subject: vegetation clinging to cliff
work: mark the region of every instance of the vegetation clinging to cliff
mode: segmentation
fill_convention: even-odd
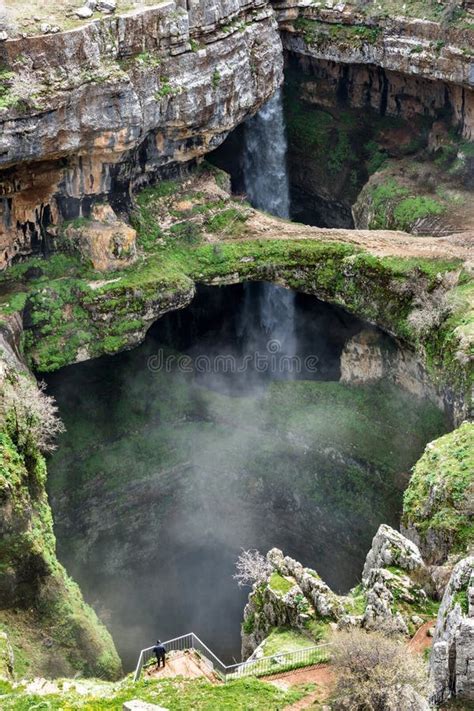
[[[423,541],[426,537],[433,537],[435,546],[444,545],[453,552],[464,552],[474,544],[474,527],[471,502],[474,495],[474,424],[466,422],[453,432],[448,434],[429,444],[415,467],[404,497],[403,522],[406,527],[414,528]]]
[[[45,490],[46,466],[43,457],[31,444],[25,454],[19,452],[7,432],[1,432],[0,437],[0,493],[3,534],[0,549],[0,565],[4,586],[2,596],[3,608],[0,612],[0,628],[7,632],[15,654],[15,672],[21,676],[70,674],[76,671],[115,679],[120,674],[121,666],[111,638],[90,607],[85,604],[77,585],[73,583],[57,560],[51,514]],[[50,643],[45,646],[45,638]]]

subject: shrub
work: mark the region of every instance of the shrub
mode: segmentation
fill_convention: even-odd
[[[400,696],[401,690],[409,687],[415,692],[423,695],[427,694],[427,674],[425,665],[422,659],[409,652],[403,643],[393,638],[388,638],[380,633],[368,633],[359,629],[342,632],[334,638],[333,660],[337,675],[333,708],[354,711],[383,711]]]
[[[436,216],[442,214],[445,210],[444,206],[438,201],[432,198],[423,196],[405,198],[394,208],[394,217],[397,228],[407,230],[418,220],[431,216]]]

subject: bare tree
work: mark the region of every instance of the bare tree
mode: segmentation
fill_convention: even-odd
[[[396,701],[402,696],[410,696],[414,699],[412,707],[416,708],[415,700],[418,695],[425,695],[428,689],[426,665],[421,657],[409,652],[404,643],[392,637],[388,638],[379,632],[371,633],[358,629],[354,629],[348,632],[341,632],[334,638],[333,661],[337,677],[333,708],[348,711],[384,711],[388,708],[397,708]]]
[[[238,583],[239,587],[249,586],[251,587],[254,583],[263,582],[271,571],[272,566],[260,552],[254,549],[246,550],[243,549],[236,562],[236,573],[232,576]]]
[[[57,414],[58,410],[53,397],[46,395],[44,391],[47,384],[43,383],[37,384],[27,376],[11,372],[4,379],[0,393],[0,413],[6,424],[8,430],[19,450],[26,454],[38,449],[43,452],[49,452],[55,449],[54,441],[57,435],[66,429]]]

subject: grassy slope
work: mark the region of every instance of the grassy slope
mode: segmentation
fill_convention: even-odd
[[[304,691],[300,690],[283,691],[270,684],[253,679],[230,682],[224,685],[214,685],[204,680],[178,680],[157,682],[145,680],[135,684],[128,680],[118,685],[101,685],[94,688],[94,682],[90,683],[90,693],[80,696],[72,691],[46,696],[34,696],[17,691],[7,694],[12,688],[0,681],[0,692],[8,695],[0,699],[3,711],[27,711],[32,708],[47,708],[51,711],[75,711],[80,708],[86,711],[97,711],[101,710],[120,711],[124,702],[133,699],[138,699],[162,706],[172,711],[216,711],[279,711],[304,696]]]

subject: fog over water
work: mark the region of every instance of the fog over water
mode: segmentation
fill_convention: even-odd
[[[133,668],[139,648],[193,630],[226,660],[239,659],[241,618],[247,592],[239,589],[232,577],[239,549],[253,547],[265,552],[274,545],[315,569],[337,590],[345,591],[358,582],[366,552],[380,521],[397,525],[406,475],[427,442],[445,429],[444,419],[435,407],[384,383],[355,388],[340,383],[340,354],[346,340],[368,326],[343,311],[302,294],[294,294],[293,352],[299,356],[303,372],[285,372],[284,343],[275,353],[275,334],[261,318],[259,303],[269,292],[278,303],[281,287],[255,284],[226,287],[202,287],[189,308],[168,315],[153,325],[144,344],[132,351],[69,367],[49,377],[49,391],[56,396],[67,430],[49,464],[48,486],[55,519],[59,556],[109,626],[127,669]],[[256,367],[255,352],[267,359],[268,368]],[[384,348],[395,348],[391,339],[383,337]],[[245,356],[252,356],[244,368]]]
[[[397,525],[408,472],[427,442],[445,430],[444,418],[433,405],[402,392],[386,381],[356,388],[339,382],[341,352],[349,339],[370,326],[335,307],[271,284],[251,283],[228,287],[201,287],[189,308],[165,316],[150,329],[145,343],[133,351],[66,368],[48,378],[50,390],[57,398],[67,430],[49,464],[48,486],[55,519],[59,556],[111,630],[126,669],[133,668],[140,648],[193,630],[226,662],[240,659],[240,623],[248,590],[240,590],[232,577],[241,548],[258,548],[262,553],[275,546],[319,572],[336,591],[346,591],[359,581],[365,556],[380,522]],[[257,207],[286,218],[289,213],[286,144],[280,93],[245,126],[244,172],[248,198]],[[395,343],[380,333],[381,348],[394,351]]]

